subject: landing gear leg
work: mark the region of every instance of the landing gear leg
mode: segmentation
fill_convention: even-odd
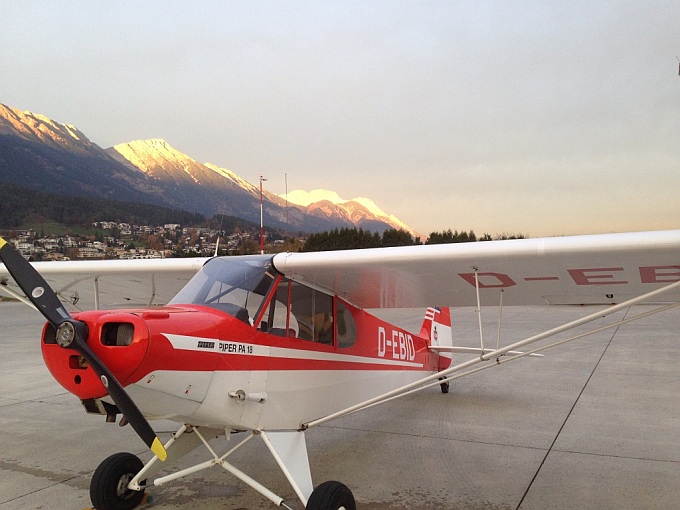
[[[310,496],[305,510],[356,510],[356,506],[354,498],[349,488],[340,482],[334,481],[326,481],[315,488]]]
[[[138,458],[128,453],[115,454],[104,461],[95,471],[90,488],[91,501],[97,510],[132,510],[143,501],[145,488],[152,485],[159,486],[185,476],[218,466],[230,473],[279,507],[290,509],[285,500],[227,461],[229,456],[255,437],[260,437],[280,468],[306,510],[356,510],[355,500],[350,490],[340,482],[328,481],[313,489],[304,431],[253,431],[220,457],[209,444],[206,438],[215,437],[225,433],[230,435],[231,431],[183,425],[165,445],[168,455],[166,462],[175,462],[193,449],[202,444],[209,450],[212,459],[155,479],[156,474],[163,469],[159,464],[157,456],[153,458],[144,466]]]
[[[132,510],[141,502],[144,496],[144,488],[138,491],[128,489],[128,484],[132,479],[143,467],[141,460],[131,453],[117,453],[104,460],[95,471],[90,484],[90,496],[93,506],[98,510]]]

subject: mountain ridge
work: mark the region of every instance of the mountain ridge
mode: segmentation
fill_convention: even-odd
[[[295,190],[287,194],[278,195],[292,203],[305,207],[321,207],[320,203],[326,201],[331,203],[349,217],[355,217],[363,211],[367,212],[366,216],[372,215],[374,219],[380,220],[390,224],[393,228],[405,230],[415,236],[414,231],[407,225],[393,215],[388,215],[369,198],[362,197],[358,197],[348,200],[341,198],[336,192],[323,189],[317,189],[309,192],[302,190]]]
[[[74,125],[60,123],[42,115],[17,109],[0,103],[0,180],[39,190],[46,190],[70,196],[97,196],[153,204],[200,213],[206,215],[227,214],[258,223],[260,215],[259,188],[227,169],[211,163],[200,163],[172,146],[162,138],[133,141],[102,149]],[[414,232],[393,216],[387,215],[371,199],[361,198],[345,201],[339,197],[303,205],[263,190],[265,224],[294,231],[317,232],[340,227],[357,227],[379,232],[392,227]]]

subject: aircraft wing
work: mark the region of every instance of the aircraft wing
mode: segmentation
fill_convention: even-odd
[[[680,280],[680,230],[480,242],[342,251],[279,254],[274,257],[274,267],[289,277],[338,295],[357,306],[364,308],[402,308],[436,306],[476,306],[476,277],[482,305],[498,305],[502,294],[503,305],[576,304],[605,304],[618,303]],[[680,302],[680,293],[677,289],[658,297],[657,302]]]
[[[162,259],[106,260],[42,262],[32,263],[55,291],[62,301],[78,310],[147,306],[167,303],[202,266],[207,258],[169,258]],[[21,298],[23,294],[3,264],[0,264],[0,294]]]

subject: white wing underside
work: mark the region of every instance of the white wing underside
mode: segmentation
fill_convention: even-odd
[[[339,296],[361,308],[404,308],[438,306],[476,306],[475,272],[480,290],[480,303],[487,305],[498,305],[502,289],[504,305],[577,304],[618,303],[680,280],[680,230],[484,242],[309,253],[286,253],[273,256],[274,267],[286,276],[316,288]],[[207,258],[173,259],[48,262],[35,263],[35,267],[66,303],[74,304],[76,309],[135,307],[167,303],[200,268]],[[22,294],[4,267],[0,264],[0,294],[17,295]],[[680,293],[676,290],[662,295],[660,302],[680,302]]]
[[[99,303],[99,308],[108,309],[148,306],[167,303],[202,266],[207,258],[170,258],[165,259],[108,260],[90,261],[37,262],[34,266],[62,300],[73,309],[80,310],[95,309]],[[0,293],[15,297],[24,295],[2,264],[0,264]]]
[[[482,242],[329,252],[280,254],[274,258],[275,267],[289,277],[334,293],[363,308],[403,308],[437,306],[471,306],[476,304],[475,275],[477,270],[482,304],[497,305],[503,288],[503,305],[582,304],[618,303],[680,280],[680,230],[666,231]],[[680,295],[677,291],[663,297],[663,301],[678,302]]]

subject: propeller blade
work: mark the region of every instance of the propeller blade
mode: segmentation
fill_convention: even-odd
[[[162,461],[166,460],[167,453],[163,445],[146,419],[133,401],[116,378],[99,359],[80,336],[77,334],[74,341],[75,349],[84,357],[95,372],[99,376],[102,383],[120,411],[127,419],[129,423],[139,436],[157,457]]]
[[[66,320],[70,319],[70,316],[49,286],[38,272],[25,260],[21,254],[17,251],[0,236],[0,257],[8,271],[26,295],[44,317],[56,327]]]
[[[161,461],[167,459],[167,452],[144,416],[116,378],[87,345],[87,328],[84,323],[73,319],[63,306],[54,292],[37,270],[0,236],[0,259],[21,289],[42,314],[57,330],[57,342],[61,347],[74,349],[83,356],[98,376],[116,405],[143,441]]]

